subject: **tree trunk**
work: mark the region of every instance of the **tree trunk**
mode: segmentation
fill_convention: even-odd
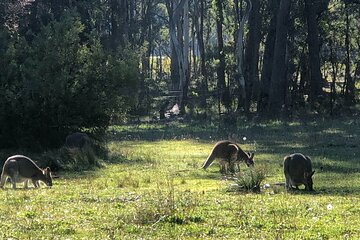
[[[269,101],[268,111],[269,115],[277,117],[277,114],[281,112],[283,105],[285,104],[287,91],[286,60],[286,50],[288,30],[289,18],[290,4],[291,0],[281,0],[277,17],[276,36],[274,51],[274,59],[272,69],[270,88],[270,92]]]
[[[265,47],[263,59],[260,87],[260,93],[257,110],[260,112],[266,111],[269,100],[270,90],[271,77],[273,68],[274,50],[276,35],[276,26],[277,14],[280,0],[270,0],[269,3],[269,8],[272,13],[272,18],[271,18],[265,43]]]
[[[246,90],[244,73],[243,68],[243,62],[244,58],[243,57],[244,47],[243,43],[244,37],[244,31],[245,25],[249,17],[250,12],[252,8],[252,4],[250,0],[247,0],[247,9],[236,31],[236,33],[237,31],[235,45],[236,53],[237,77],[236,75],[239,85],[238,100],[238,104],[237,111],[241,111],[242,109],[246,111],[247,109],[247,97]]]
[[[259,51],[261,36],[260,28],[261,28],[260,3],[260,1],[253,1],[249,19],[249,29],[247,42],[247,46],[245,50],[245,71],[244,69],[246,80],[246,94],[247,98],[246,100],[245,111],[249,111],[251,104],[252,100],[258,100],[259,84],[259,70],[258,66],[259,58]]]
[[[111,0],[110,4],[111,8],[111,14],[110,19],[111,23],[110,40],[110,46],[113,51],[116,51],[119,46],[125,46],[126,43],[128,39],[128,4],[127,0]]]
[[[178,71],[179,77],[177,87],[175,89],[179,90],[179,95],[178,104],[180,109],[184,110],[183,102],[186,97],[187,91],[187,87],[188,83],[186,77],[188,70],[188,60],[184,58],[189,55],[184,53],[184,47],[181,46],[179,39],[182,39],[183,36],[178,35],[185,32],[179,27],[184,27],[180,24],[180,17],[183,12],[185,4],[188,4],[188,0],[181,0],[178,4],[174,5],[172,0],[167,0],[166,5],[169,17],[169,32],[170,36],[172,53],[171,58],[172,76],[173,86],[175,78],[173,75]],[[188,34],[188,32],[184,34]]]
[[[170,59],[171,57],[170,67],[170,71],[171,77],[170,75],[171,81],[171,90],[179,90],[180,75],[179,70],[180,72],[179,66],[178,59],[176,51],[176,47],[174,45],[172,41],[170,41],[171,49],[171,54]]]
[[[225,107],[229,110],[230,108],[230,96],[229,91],[226,85],[225,78],[225,66],[226,68],[225,61],[224,45],[223,40],[223,29],[222,25],[224,20],[223,11],[222,1],[220,0],[216,0],[216,25],[217,33],[218,49],[217,48],[219,63],[217,70],[217,79],[218,77],[217,85],[219,96],[220,98],[221,96],[221,101]]]
[[[206,70],[205,48],[204,39],[204,24],[205,6],[204,0],[196,0],[195,3],[194,26],[195,25],[197,39],[199,52],[200,54],[200,62],[201,84],[200,90],[201,100],[201,106],[206,109],[206,98],[208,91],[207,73]]]
[[[336,77],[338,73],[338,69],[335,57],[334,48],[332,44],[332,42],[330,39],[330,60],[332,68],[332,80],[331,85],[330,108],[330,114],[333,115],[335,102],[336,100]]]
[[[316,8],[316,3],[312,0],[305,0],[305,16],[307,21],[308,35],[307,37],[309,52],[310,80],[310,93],[309,95],[310,101],[313,106],[318,100],[318,96],[323,95],[322,84],[322,76],[320,67],[320,58],[319,54],[320,50],[319,33],[319,28],[317,19]]]
[[[180,106],[180,111],[181,113],[185,113],[185,106],[187,105],[188,95],[188,88],[190,81],[189,60],[189,50],[190,46],[189,33],[189,1],[185,1],[183,11],[183,27],[182,25],[184,42],[183,47],[183,59],[184,77],[184,81],[181,85],[181,95]]]
[[[345,10],[346,14],[345,21],[346,26],[345,37],[346,58],[345,63],[345,81],[346,85],[345,90],[345,97],[346,103],[349,107],[349,105],[353,105],[355,102],[355,82],[351,75],[351,62],[350,55],[351,51],[350,40],[350,25],[349,12],[350,10],[347,4],[345,4]]]

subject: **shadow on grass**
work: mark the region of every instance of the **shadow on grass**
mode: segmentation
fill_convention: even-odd
[[[107,159],[106,162],[110,164],[115,164],[134,165],[155,164],[157,164],[157,161],[151,158],[146,156],[142,156],[132,157],[132,158],[119,154],[114,154]]]
[[[358,167],[350,166],[345,166],[337,164],[331,165],[333,164],[320,162],[316,162],[313,164],[313,168],[319,172],[326,174],[327,172],[332,173],[340,173],[344,174],[359,173],[360,171],[360,170]],[[350,162],[354,162],[355,164],[355,160]]]
[[[337,186],[333,186],[335,187],[320,187],[316,189],[314,195],[320,195],[339,196],[345,196],[354,195],[359,196],[360,192],[360,190],[359,188],[354,186],[355,187],[342,186],[344,187]]]
[[[217,171],[218,172],[213,172],[207,171],[200,169],[200,170],[192,172],[189,176],[194,179],[203,179],[214,180],[218,180],[222,179],[222,175]],[[203,171],[204,172],[199,172],[199,171]]]
[[[329,121],[321,121],[306,122],[298,123],[276,122],[254,123],[250,123],[231,129],[224,129],[208,124],[187,124],[174,122],[169,124],[144,124],[110,128],[108,136],[108,140],[113,141],[134,141],[143,140],[147,141],[170,140],[193,139],[203,143],[214,143],[219,140],[224,139],[231,139],[235,141],[239,144],[252,144],[258,151],[263,152],[274,153],[286,155],[296,152],[301,152],[310,156],[328,156],[335,153],[338,158],[350,158],[353,154],[360,153],[360,139],[357,137],[360,133],[359,123],[355,121],[344,122],[339,120]]]
[[[262,139],[267,140],[285,140],[298,141],[311,144],[315,142],[307,140],[318,140],[324,137],[332,137],[348,135],[347,138],[351,138],[355,139],[357,134],[359,134],[358,126],[360,123],[353,121],[344,122],[340,120],[329,121],[321,120],[320,121],[291,123],[285,122],[250,122],[237,127],[227,128],[221,128],[212,124],[200,123],[180,123],[176,122],[132,125],[109,128],[109,140],[143,140],[154,141],[158,140],[190,138],[204,140],[226,138],[230,135],[243,138],[243,136],[254,139],[258,141]],[[347,142],[340,143],[337,141],[330,141],[325,143],[326,147],[336,147],[346,145]],[[349,144],[353,147],[359,144]]]

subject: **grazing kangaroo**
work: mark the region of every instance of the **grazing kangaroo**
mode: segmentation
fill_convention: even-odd
[[[305,186],[305,190],[309,191],[313,191],[313,184],[312,177],[315,172],[316,171],[312,171],[312,166],[310,157],[304,155],[300,153],[294,153],[296,154],[289,155],[284,158],[284,172],[286,180],[285,188],[288,190],[292,189],[293,185],[298,190],[298,186],[304,184]]]
[[[223,140],[216,143],[207,159],[203,164],[202,168],[207,169],[212,163],[216,159],[218,159],[220,166],[220,172],[227,174],[228,168],[232,171],[234,171],[234,165],[237,165],[239,172],[240,168],[239,166],[240,162],[245,161],[248,167],[254,165],[253,156],[254,158],[254,153],[246,153],[235,143],[227,140]]]
[[[24,182],[24,188],[28,188],[28,181],[31,180],[35,188],[40,187],[39,181],[44,182],[47,186],[52,187],[52,178],[50,168],[48,167],[44,169],[40,169],[36,164],[36,163],[29,158],[25,156],[21,155],[15,155],[10,157],[5,161],[2,172],[1,177],[0,187],[3,188],[6,181],[9,176],[12,184],[12,188],[16,190],[16,182]]]
[[[69,148],[77,148],[82,149],[87,146],[90,146],[91,144],[91,140],[87,134],[86,133],[76,132],[67,136],[65,142],[65,146]]]

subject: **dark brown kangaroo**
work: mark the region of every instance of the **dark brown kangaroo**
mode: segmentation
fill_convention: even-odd
[[[91,140],[89,136],[85,133],[77,132],[75,133],[73,133],[67,136],[65,142],[65,146],[69,148],[77,148],[82,149],[88,146],[91,146]]]
[[[1,177],[0,187],[3,188],[6,182],[7,178],[10,178],[12,186],[15,190],[17,182],[24,182],[24,188],[28,188],[28,181],[31,180],[35,188],[39,187],[39,181],[44,182],[47,186],[52,187],[52,180],[51,171],[49,167],[42,169],[39,168],[34,161],[27,157],[22,155],[16,155],[10,157],[5,161],[2,172]]]
[[[312,171],[312,166],[310,157],[304,155],[300,153],[294,153],[296,154],[289,155],[284,158],[284,172],[286,180],[286,184],[285,185],[287,190],[291,190],[294,186],[298,190],[298,186],[304,184],[306,189],[304,190],[313,191],[313,184],[312,177],[315,172],[316,171]]]
[[[235,143],[227,140],[223,140],[216,143],[207,159],[203,164],[202,169],[206,169],[212,164],[215,159],[218,159],[220,166],[220,172],[227,174],[229,167],[232,172],[234,169],[234,165],[238,165],[237,166],[240,172],[239,163],[244,161],[249,166],[253,166],[254,164],[253,158],[255,153],[246,153]]]

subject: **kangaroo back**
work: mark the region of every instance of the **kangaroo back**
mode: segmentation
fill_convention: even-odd
[[[220,141],[216,143],[207,159],[203,164],[202,167],[203,169],[207,169],[213,162],[216,158],[226,158],[226,149],[227,145],[231,142],[227,141]]]
[[[67,136],[65,142],[65,146],[69,148],[77,148],[81,149],[87,146],[89,146],[91,145],[91,141],[88,135],[85,133],[76,132]]]
[[[42,169],[39,168],[34,161],[27,157],[22,155],[16,155],[8,158],[7,161],[12,162],[14,162],[15,160],[19,173],[20,176],[26,178],[30,178],[35,175],[39,175],[44,173],[43,172]],[[6,163],[6,161],[4,165],[5,167]]]
[[[295,153],[284,158],[284,172],[286,180],[286,187],[289,189],[293,186],[297,187],[302,184],[304,184],[307,191],[308,190],[313,190],[313,187],[312,176],[314,173],[314,171],[312,171],[312,167],[311,160],[310,158],[300,153]]]

